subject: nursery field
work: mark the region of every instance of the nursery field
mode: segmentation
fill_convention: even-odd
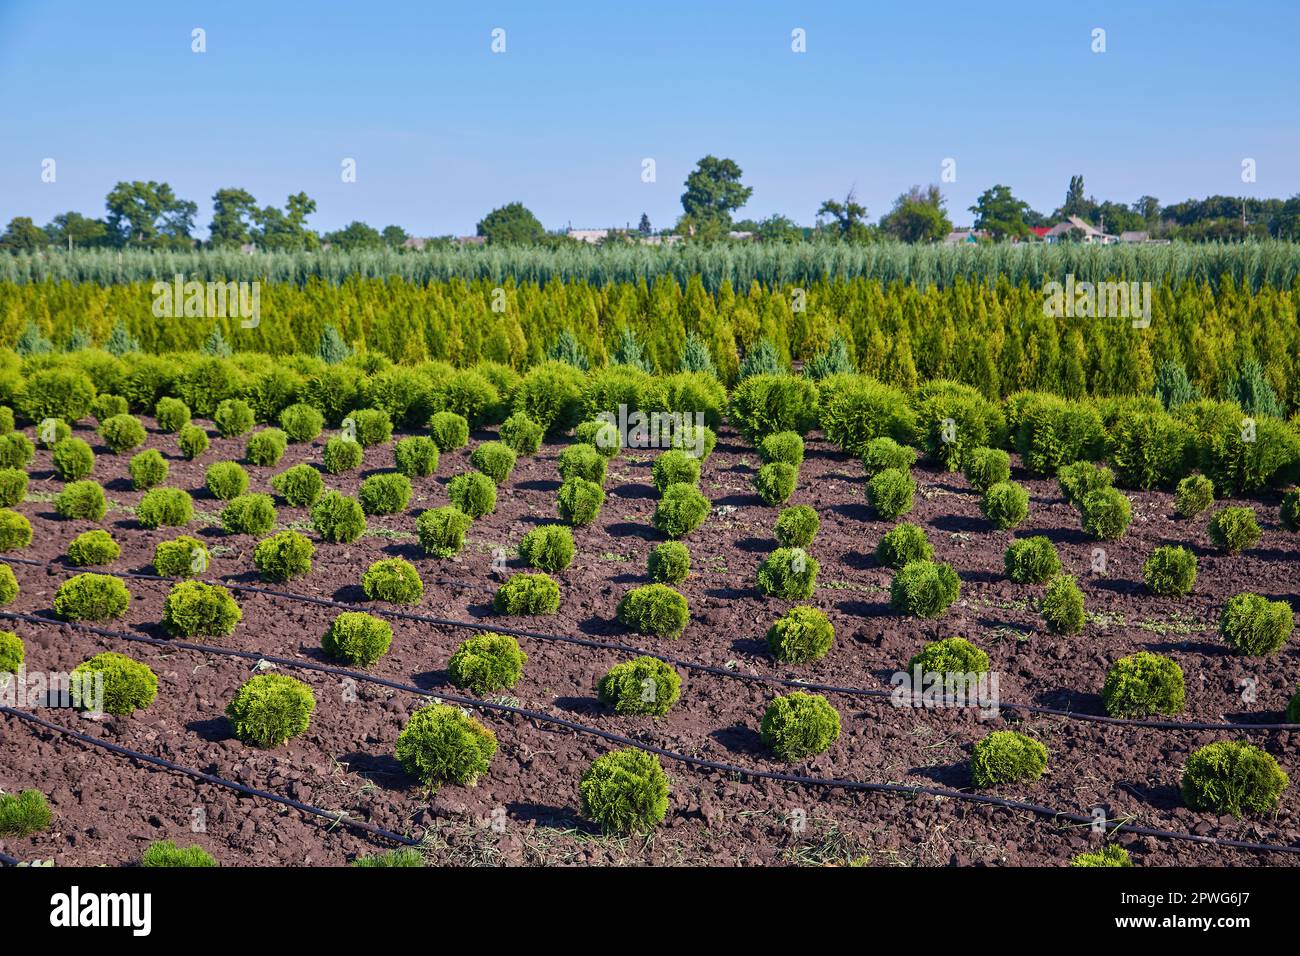
[[[389,432],[364,415],[308,424],[274,455],[232,424],[229,398],[214,423],[169,406],[132,410],[146,432],[134,436],[109,404],[54,436],[51,422],[17,422],[32,447],[0,435],[0,493],[25,470],[27,486],[0,518],[16,595],[0,610],[0,628],[20,639],[27,672],[67,673],[105,651],[125,655],[153,671],[157,692],[92,720],[72,708],[4,704],[0,716],[0,792],[39,791],[48,801],[48,825],[23,834],[0,805],[0,852],[13,860],[113,866],[135,864],[157,840],[200,847],[220,865],[339,865],[414,845],[427,864],[1067,865],[1079,855],[1122,846],[1133,865],[1293,865],[1300,857],[1300,798],[1280,772],[1295,773],[1299,655],[1291,635],[1300,554],[1290,470],[1300,453],[1260,422],[1261,441],[1283,449],[1266,467],[1223,450],[1203,464],[1220,488],[1209,507],[1190,509],[1183,470],[1170,464],[1110,497],[1108,472],[1074,470],[1061,481],[1020,409],[1021,449],[1002,423],[970,445],[1009,445],[1009,474],[998,475],[998,456],[931,442],[925,414],[887,429],[922,450],[918,460],[865,424],[853,437],[785,413],[775,396],[759,431],[742,398],[716,426],[711,454],[611,446],[599,428],[520,435],[521,416],[486,415],[462,436],[453,420]],[[997,676],[987,706],[921,706],[890,694],[917,654],[946,638],[964,638],[957,670]],[[1013,542],[1043,538],[1058,560],[1017,583],[1004,556]],[[391,644],[345,645],[335,619],[359,611],[391,625]],[[1145,472],[1124,465],[1123,413],[1102,412],[1109,435],[1084,458],[1116,458],[1120,479]],[[1177,667],[1128,673],[1128,691],[1102,693],[1115,662],[1146,652]],[[906,562],[881,541],[902,522],[919,528],[930,553]],[[269,676],[303,682],[314,706],[280,687],[236,711],[244,687]],[[526,660],[497,644],[472,666],[453,658],[465,640],[512,636]],[[1194,563],[1194,583],[1160,584],[1147,565],[1155,549],[1174,547],[1172,579]],[[1224,608],[1245,591],[1274,604],[1225,628]],[[651,658],[635,684],[612,689],[606,674],[632,659]],[[67,582],[86,572],[118,577],[130,602],[102,581],[74,595]],[[629,760],[601,781],[592,766],[611,754],[640,754],[663,772]],[[909,591],[898,578],[948,566],[959,581],[955,595],[940,574]],[[1259,532],[1235,535],[1223,511],[1252,508]],[[821,697],[781,726],[778,698]],[[189,535],[174,566],[160,570],[158,546]],[[432,704],[444,723],[421,739],[409,731]],[[1220,741],[1253,745],[1218,760],[1193,754]],[[485,729],[496,738],[484,764],[466,760]],[[67,493],[78,479],[100,483],[104,501]],[[1117,533],[1105,524],[1116,495],[1130,504]],[[364,527],[346,527],[354,516],[330,491],[365,506]],[[817,530],[794,529],[797,505],[816,511]],[[982,750],[993,732],[1015,732],[1007,751]],[[1002,502],[1002,485],[1025,490],[1027,510]],[[673,566],[672,539],[689,551],[689,574]],[[162,495],[159,487],[187,492],[193,513]],[[179,597],[188,580],[226,588]],[[657,581],[640,610],[626,596]],[[1068,440],[1051,453],[1072,463]]]

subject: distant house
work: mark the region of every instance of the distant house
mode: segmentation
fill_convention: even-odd
[[[1077,216],[1069,216],[1067,219],[1051,227],[1042,237],[1048,242],[1058,242],[1077,233],[1080,241],[1086,244],[1112,244],[1119,241],[1119,237],[1107,234],[1089,224]]]
[[[652,235],[643,237],[639,240],[642,244],[655,246],[664,245],[671,245],[682,241],[683,237],[675,234],[667,235]]]
[[[471,236],[463,236],[457,237],[455,241],[457,245],[464,246],[477,246],[486,244],[486,237],[482,236],[475,235]]]
[[[607,238],[610,232],[610,229],[573,229],[571,228],[566,231],[566,236],[571,239],[591,244],[598,244]]]
[[[1120,233],[1119,240],[1122,243],[1146,243],[1150,241],[1150,236],[1148,232],[1144,231],[1125,231]]]
[[[987,237],[987,233],[981,230],[969,229],[958,229],[950,232],[942,242],[946,245],[974,244]]]
[[[430,241],[428,238],[411,236],[406,239],[402,244],[403,248],[419,251],[423,250],[426,244]]]
[[[1050,231],[1052,227],[1042,226],[1037,226],[1035,227],[1029,227],[1030,232],[1040,240],[1045,240],[1047,235]]]
[[[754,239],[754,233],[750,231],[730,231],[728,234],[728,239],[746,241]]]

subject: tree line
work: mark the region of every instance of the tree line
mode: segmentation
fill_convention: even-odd
[[[29,217],[13,217],[0,237],[0,250],[31,253],[50,248],[236,249],[249,245],[268,251],[311,251],[326,246],[345,250],[403,248],[410,235],[397,224],[378,229],[358,220],[332,232],[316,232],[306,222],[317,210],[317,203],[303,191],[289,196],[283,206],[261,205],[245,188],[220,188],[213,196],[208,238],[195,236],[198,204],[179,197],[167,182],[118,182],[105,198],[105,216],[96,218],[74,211],[63,212],[41,227]],[[818,207],[812,227],[778,213],[759,220],[734,218],[752,196],[753,188],[744,184],[742,169],[733,159],[704,156],[685,180],[679,220],[659,233],[697,241],[721,241],[738,232],[763,242],[794,242],[823,239],[862,243],[890,240],[921,244],[942,241],[954,228],[939,185],[912,186],[874,223],[851,187],[842,198],[828,198]],[[1300,239],[1300,195],[1285,199],[1214,196],[1166,205],[1148,194],[1129,204],[1087,196],[1083,176],[1072,176],[1060,207],[1046,214],[1035,210],[1003,184],[992,185],[970,208],[976,230],[991,242],[1028,238],[1035,227],[1051,226],[1074,215],[1110,234],[1139,230],[1153,237],[1194,241],[1235,241],[1267,238]],[[512,202],[490,211],[477,223],[476,234],[489,244],[556,245],[574,241],[547,229],[522,202]],[[644,212],[635,229],[609,229],[602,244],[628,243],[656,234]],[[451,245],[455,236],[434,237],[434,245]]]

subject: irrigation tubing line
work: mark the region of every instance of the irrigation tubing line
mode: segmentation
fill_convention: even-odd
[[[420,841],[351,817],[340,811],[330,811],[267,791],[251,787],[219,776],[194,769],[163,758],[147,754],[90,736],[57,723],[45,720],[31,713],[6,706],[0,706],[0,714],[11,716],[94,747],[102,748],[118,755],[146,763],[248,796],[269,800],[307,814],[328,820],[338,825],[344,825],[405,846],[420,846]]]
[[[942,798],[1026,812],[1056,820],[1093,826],[1097,823],[1093,817],[1025,802],[943,788],[805,776],[785,772],[761,770],[700,758],[563,718],[519,706],[443,693],[329,665],[195,643],[154,638],[53,619],[0,611],[0,617],[68,627],[107,636],[210,654],[260,660],[364,681],[467,708],[512,715],[658,755],[665,759],[706,770],[800,786]],[[1111,831],[1258,852],[1272,852],[1300,855],[1300,846],[1279,845],[1205,836],[1106,820]],[[371,832],[415,846],[415,841],[293,801],[214,777],[209,782],[227,785],[351,825],[358,825]],[[7,707],[0,707],[0,713],[10,713],[80,738],[85,736]],[[160,758],[139,755],[145,760],[207,780],[211,776],[172,764]],[[86,742],[135,757],[135,752],[86,736]]]
[[[848,687],[804,680],[743,673],[723,667],[675,657],[631,645],[566,635],[549,634],[487,623],[442,618],[378,606],[360,605],[257,586],[223,578],[218,583],[233,590],[321,606],[368,613],[445,628],[500,634],[530,640],[567,644],[655,658],[673,666],[730,679],[872,699],[891,699],[895,692],[883,689]],[[1000,709],[1122,727],[1196,731],[1300,731],[1300,724],[1283,723],[1189,722],[1135,718],[1119,718],[1033,704],[999,701],[996,706]],[[119,578],[172,583],[172,578],[138,572],[97,571]],[[70,570],[59,563],[9,557],[3,560],[39,567],[50,566]],[[464,585],[469,582],[439,581],[440,584]]]

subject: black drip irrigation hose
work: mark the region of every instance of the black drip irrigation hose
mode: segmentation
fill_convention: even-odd
[[[269,800],[307,814],[325,819],[337,825],[347,826],[405,846],[415,847],[420,845],[420,841],[351,817],[339,811],[330,811],[267,791],[251,787],[216,775],[193,769],[166,759],[144,753],[99,739],[18,709],[0,705],[0,714],[11,716],[85,744],[107,750],[118,755],[146,763],[248,796]]]
[[[758,770],[692,756],[553,715],[513,705],[436,692],[359,672],[329,665],[195,643],[147,637],[78,623],[1,611],[0,617],[77,629],[105,636],[216,655],[258,660],[359,680],[469,708],[512,715],[648,752],[685,765],[751,779],[760,779],[800,786],[866,792],[891,793],[949,799],[1026,812],[1058,821],[1094,826],[1098,823],[1092,816],[1056,810],[1042,805],[943,788],[814,777],[775,771]],[[1207,836],[1109,821],[1102,822],[1109,831],[1258,852],[1300,855],[1300,846],[1278,845]],[[184,768],[158,758],[140,754],[87,736],[86,742],[155,763],[219,785],[228,785],[350,825],[358,825],[371,832],[408,845],[418,845],[416,841],[323,811],[290,800]],[[0,707],[0,713],[8,713],[80,738],[85,736],[7,707]]]
[[[523,639],[566,644],[654,658],[684,669],[737,680],[872,699],[892,699],[894,692],[884,689],[848,687],[803,680],[742,673],[727,668],[674,657],[636,646],[566,635],[557,635],[479,622],[442,618],[379,606],[359,605],[253,585],[223,578],[218,583],[233,590],[349,611],[357,611],[439,627],[505,635]],[[1266,731],[1300,731],[1300,724],[1282,723],[1190,722],[1136,718],[1119,718],[1033,704],[999,701],[996,705],[999,709],[1115,726],[1165,730],[1259,732]],[[139,572],[96,571],[115,577],[169,583],[175,579]],[[10,557],[3,560],[39,567],[49,566],[69,570],[60,563]],[[465,585],[469,582],[437,581],[444,585]]]

